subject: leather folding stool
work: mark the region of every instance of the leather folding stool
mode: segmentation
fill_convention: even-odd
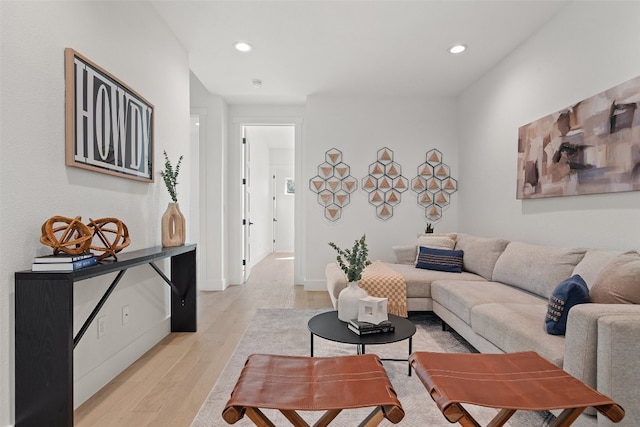
[[[343,409],[374,407],[372,411],[359,425],[365,427],[376,426],[385,418],[396,425],[405,416],[401,405],[379,358],[375,355],[371,354],[335,357],[307,357],[254,354],[249,356],[222,414],[224,420],[229,424],[233,424],[242,419],[245,414],[258,426],[276,426],[265,415],[261,409],[278,409],[295,427],[309,426],[296,411],[326,411],[313,426],[328,426]]]
[[[542,411],[559,409],[563,410],[551,426],[570,426],[587,407],[593,407],[614,422],[619,422],[624,416],[624,410],[610,398],[598,392],[543,358],[534,352],[525,352],[501,354],[457,354],[422,352],[414,352],[409,359],[411,365],[436,404],[448,421],[467,427],[477,427],[481,425],[462,407],[463,403],[501,409],[488,426],[502,426],[518,410]]]

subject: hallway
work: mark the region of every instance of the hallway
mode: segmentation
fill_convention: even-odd
[[[244,285],[229,286],[226,290],[214,292],[198,292],[198,333],[171,333],[83,404],[74,413],[76,426],[98,427],[117,426],[189,426],[192,420],[223,369],[247,326],[259,308],[332,308],[328,292],[305,292],[302,286],[293,285],[293,253],[273,253],[254,266],[249,279]]]

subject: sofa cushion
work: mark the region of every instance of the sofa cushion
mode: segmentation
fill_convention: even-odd
[[[492,280],[521,288],[548,299],[555,287],[562,281],[571,276],[575,267],[585,255],[586,249],[574,248],[566,248],[528,244],[520,242],[510,242],[503,253],[498,259],[495,266]]]
[[[432,298],[445,308],[453,313],[467,324],[471,325],[471,310],[477,305],[485,304],[494,302],[501,303],[546,304],[545,300],[537,296],[519,289],[495,282],[454,280],[439,280],[433,282],[431,286],[431,292]]]
[[[603,268],[617,256],[624,252],[618,251],[612,251],[597,249],[588,249],[583,259],[578,263],[573,271],[572,275],[581,275],[590,290]]]
[[[608,264],[603,269],[595,281],[591,290],[591,299],[593,303],[622,304],[640,304],[640,254],[634,252],[620,255],[616,257]]]
[[[442,249],[438,249],[421,246],[420,245],[417,258],[416,268],[457,273],[462,273],[463,251],[458,251]]]
[[[468,272],[454,273],[431,270],[417,269],[413,264],[409,265],[399,264],[385,264],[403,276],[406,282],[407,294],[407,298],[432,298],[432,282],[439,280],[453,280],[476,281],[485,281],[482,277]]]
[[[541,304],[499,303],[477,305],[472,309],[471,318],[472,330],[494,344],[504,352],[535,351],[555,365],[562,368],[565,350],[565,340],[563,336],[551,335],[547,334],[543,326],[543,320],[545,316],[547,307],[545,302],[541,300]]]
[[[545,321],[546,329],[547,333],[555,335],[564,335],[566,331],[567,319],[570,309],[575,305],[589,302],[589,290],[586,283],[580,275],[575,275],[560,283],[555,289],[549,299]]]
[[[417,245],[401,245],[399,246],[393,246],[392,249],[396,258],[396,263],[401,264],[408,264],[415,267],[415,263],[417,255]]]
[[[459,233],[457,237],[455,249],[464,251],[465,255],[463,259],[463,270],[478,274],[491,282],[495,264],[500,256],[508,245],[509,241],[503,239],[479,237],[463,233]]]

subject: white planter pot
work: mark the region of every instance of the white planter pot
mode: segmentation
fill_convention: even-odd
[[[358,318],[359,302],[360,299],[368,296],[367,292],[363,289],[359,287],[359,282],[357,281],[349,282],[347,287],[341,291],[338,297],[338,319],[344,322],[348,322],[349,320]]]

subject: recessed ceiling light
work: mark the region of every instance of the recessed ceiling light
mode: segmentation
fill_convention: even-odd
[[[453,54],[458,54],[463,52],[466,50],[467,46],[463,44],[456,44],[449,48],[449,52]]]
[[[236,42],[235,45],[234,45],[237,50],[241,52],[248,52],[252,50],[253,49],[252,45],[246,42],[238,41],[240,42]]]

